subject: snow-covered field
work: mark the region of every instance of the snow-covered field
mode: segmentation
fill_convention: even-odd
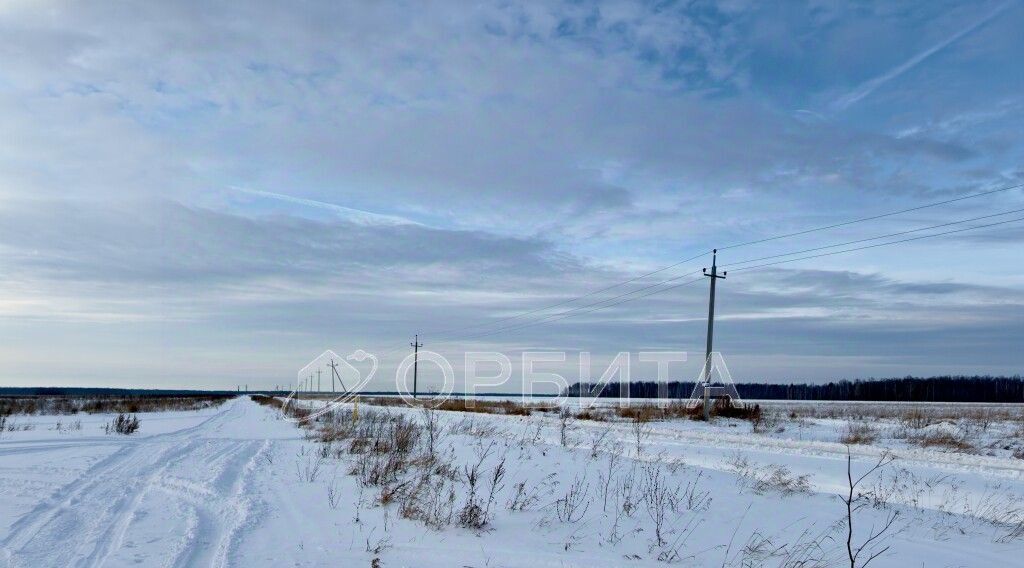
[[[1024,460],[1013,455],[1022,427],[1017,421],[1000,419],[968,428],[971,448],[924,445],[904,435],[897,420],[783,415],[754,431],[750,422],[720,420],[711,425],[683,420],[649,422],[564,420],[553,413],[509,416],[360,405],[358,419],[347,406],[305,429],[285,420],[279,409],[239,398],[200,412],[141,413],[141,430],[132,436],[104,435],[110,415],[14,417],[25,428],[0,433],[0,565],[15,566],[589,566],[850,566],[846,544],[847,444],[840,443],[851,427],[867,422],[875,431],[872,443],[850,445],[854,480],[891,451],[895,459],[867,477],[854,493],[854,549],[892,520],[891,527],[865,547],[857,565],[879,551],[871,566],[1014,566],[1024,557]],[[963,433],[957,421],[929,423],[923,427]],[[78,419],[82,428],[66,428]]]

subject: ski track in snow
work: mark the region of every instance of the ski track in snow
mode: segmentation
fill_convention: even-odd
[[[235,400],[225,403],[220,412],[192,427],[152,437],[121,441],[99,440],[91,443],[119,446],[115,452],[95,464],[15,522],[1,544],[0,562],[9,567],[69,566],[84,567],[136,564],[171,566],[227,566],[239,529],[247,523],[256,497],[245,495],[247,479],[269,444],[268,440],[219,437],[221,427],[245,414],[247,401]],[[17,453],[22,448],[9,448],[5,454]],[[47,449],[63,447],[67,444],[52,444]]]

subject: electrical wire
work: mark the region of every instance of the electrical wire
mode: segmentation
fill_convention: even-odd
[[[854,244],[909,234],[949,226],[1017,213],[1024,212],[1024,208],[1004,212],[981,216],[903,231],[877,236],[817,247],[790,252],[766,256],[730,263],[724,268],[735,270],[733,267],[760,261],[833,248]]]
[[[703,276],[664,288],[657,287],[693,274],[689,273],[650,285],[646,287],[560,313],[547,316],[535,321],[505,327],[468,336],[463,340],[474,339],[548,323],[605,309],[688,285],[702,280]],[[757,269],[792,262],[876,248],[997,226],[1024,221],[1024,216],[1013,219],[903,239],[887,242],[766,263],[732,269],[737,263],[721,267],[733,272]],[[857,242],[863,242],[947,226],[1024,211],[1021,209],[942,224],[865,239],[777,255],[764,258],[774,258],[851,244]],[[646,294],[635,296],[635,294],[653,288],[657,288]],[[754,262],[762,259],[749,259],[742,262]],[[616,303],[612,301],[622,299]]]
[[[740,243],[718,248],[719,251],[742,247],[811,233],[889,217],[905,213],[917,211],[947,204],[1004,192],[1024,187],[1024,183],[976,193],[968,195],[904,209],[870,216],[819,227]]]
[[[467,326],[449,328],[437,331],[427,331],[422,335],[441,338],[472,329],[483,328],[510,321],[566,305],[591,296],[635,282],[706,256],[708,251],[655,270],[644,273],[635,277],[558,302],[496,319]],[[1024,187],[1024,182],[1013,185],[894,211],[859,218],[848,221],[813,228],[739,243],[717,248],[720,251],[773,241],[851,225],[868,221],[880,219],[948,204],[1009,191]],[[731,266],[752,262],[840,246],[917,232],[929,228],[921,228],[868,239],[857,240],[825,247],[818,247],[795,252],[752,259],[731,264]],[[954,224],[971,221],[966,220],[949,224]],[[942,224],[930,228],[935,228],[948,225]],[[983,219],[989,216],[974,218]]]
[[[897,244],[1005,224],[1022,220],[1016,219],[889,242],[783,260],[751,266],[742,266],[744,264],[876,240],[1020,212],[1023,208],[1009,211],[873,237],[735,262],[723,267],[733,271],[750,270],[792,262]],[[564,300],[489,321],[465,326],[421,333],[423,337],[442,338],[476,328],[483,328],[511,321],[559,307],[635,282],[706,256],[709,252],[703,252],[697,255],[617,283]],[[721,251],[789,238],[856,224],[1005,192],[1024,187],[1024,183],[1013,185],[963,196],[818,227],[729,245],[716,250]],[[463,339],[471,339],[556,321],[596,311],[673,289],[682,285],[672,286],[635,297],[630,297],[640,292],[652,289],[688,276],[689,273],[563,312],[547,315],[536,321],[502,327],[481,333],[473,334]],[[623,298],[628,298],[605,306],[600,305]],[[697,282],[700,278],[685,283]]]
[[[510,326],[505,326],[489,332],[485,332],[468,336],[463,339],[470,339],[489,335],[503,331],[512,330],[542,322],[552,317],[551,321],[556,321],[566,317],[570,317],[577,312],[612,301],[630,296],[637,293],[669,283],[677,281],[693,274],[695,272],[687,272],[689,273],[674,277],[631,291],[562,312],[545,316],[538,320],[524,324],[514,324]],[[597,310],[590,310],[582,313],[589,313]]]
[[[703,280],[703,276],[690,280],[664,288],[655,290],[639,296],[626,298],[617,302],[603,306],[599,306],[589,310],[574,313],[556,314],[559,316],[545,321],[541,320],[518,325],[510,328],[495,330],[481,334],[464,338],[467,339],[475,339],[480,337],[484,337],[507,331],[513,331],[536,325],[546,324],[568,318],[586,314],[605,309],[665,292],[671,290],[683,287]]]
[[[499,323],[516,319],[529,315],[558,307],[622,286],[665,271],[706,256],[709,252],[703,252],[699,254],[675,263],[640,275],[624,281],[602,288],[559,302],[523,312],[489,321],[458,328],[451,328],[444,330],[432,332],[428,331],[423,334],[433,337],[443,336],[453,332],[493,325]]]
[[[948,231],[882,243],[812,255],[766,263],[757,265],[737,268],[731,271],[736,272],[750,270],[803,260],[828,256],[898,244],[930,238],[985,228],[1007,224],[1015,222],[1024,221],[1024,217],[1019,217],[1014,219]]]

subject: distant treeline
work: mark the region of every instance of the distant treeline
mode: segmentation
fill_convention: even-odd
[[[1024,381],[1019,375],[1010,377],[974,376],[943,376],[924,378],[911,377],[861,380],[844,380],[818,384],[736,383],[737,392],[744,399],[796,400],[885,401],[928,402],[1024,402]],[[694,382],[671,382],[660,385],[653,381],[635,381],[627,384],[613,383],[606,385],[602,392],[597,392],[599,387],[592,383],[577,383],[566,389],[567,396],[620,397],[627,389],[629,398],[689,398],[694,388]]]
[[[155,389],[93,388],[89,387],[0,387],[0,396],[26,396],[49,397],[59,396],[76,397],[172,397],[195,396],[236,396],[236,391],[219,390]]]

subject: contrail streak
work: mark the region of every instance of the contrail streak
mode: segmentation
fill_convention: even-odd
[[[863,83],[853,90],[835,100],[831,106],[836,110],[844,110],[869,95],[882,85],[913,68],[931,56],[981,27],[1000,14],[1013,4],[1015,0],[1009,0],[1000,5],[987,15],[935,45],[915,55],[905,62],[885,73]]]
[[[353,222],[370,225],[381,225],[418,224],[410,220],[401,217],[374,213],[325,202],[265,191],[236,186],[229,186],[230,189],[244,193],[330,211],[336,213]]]

